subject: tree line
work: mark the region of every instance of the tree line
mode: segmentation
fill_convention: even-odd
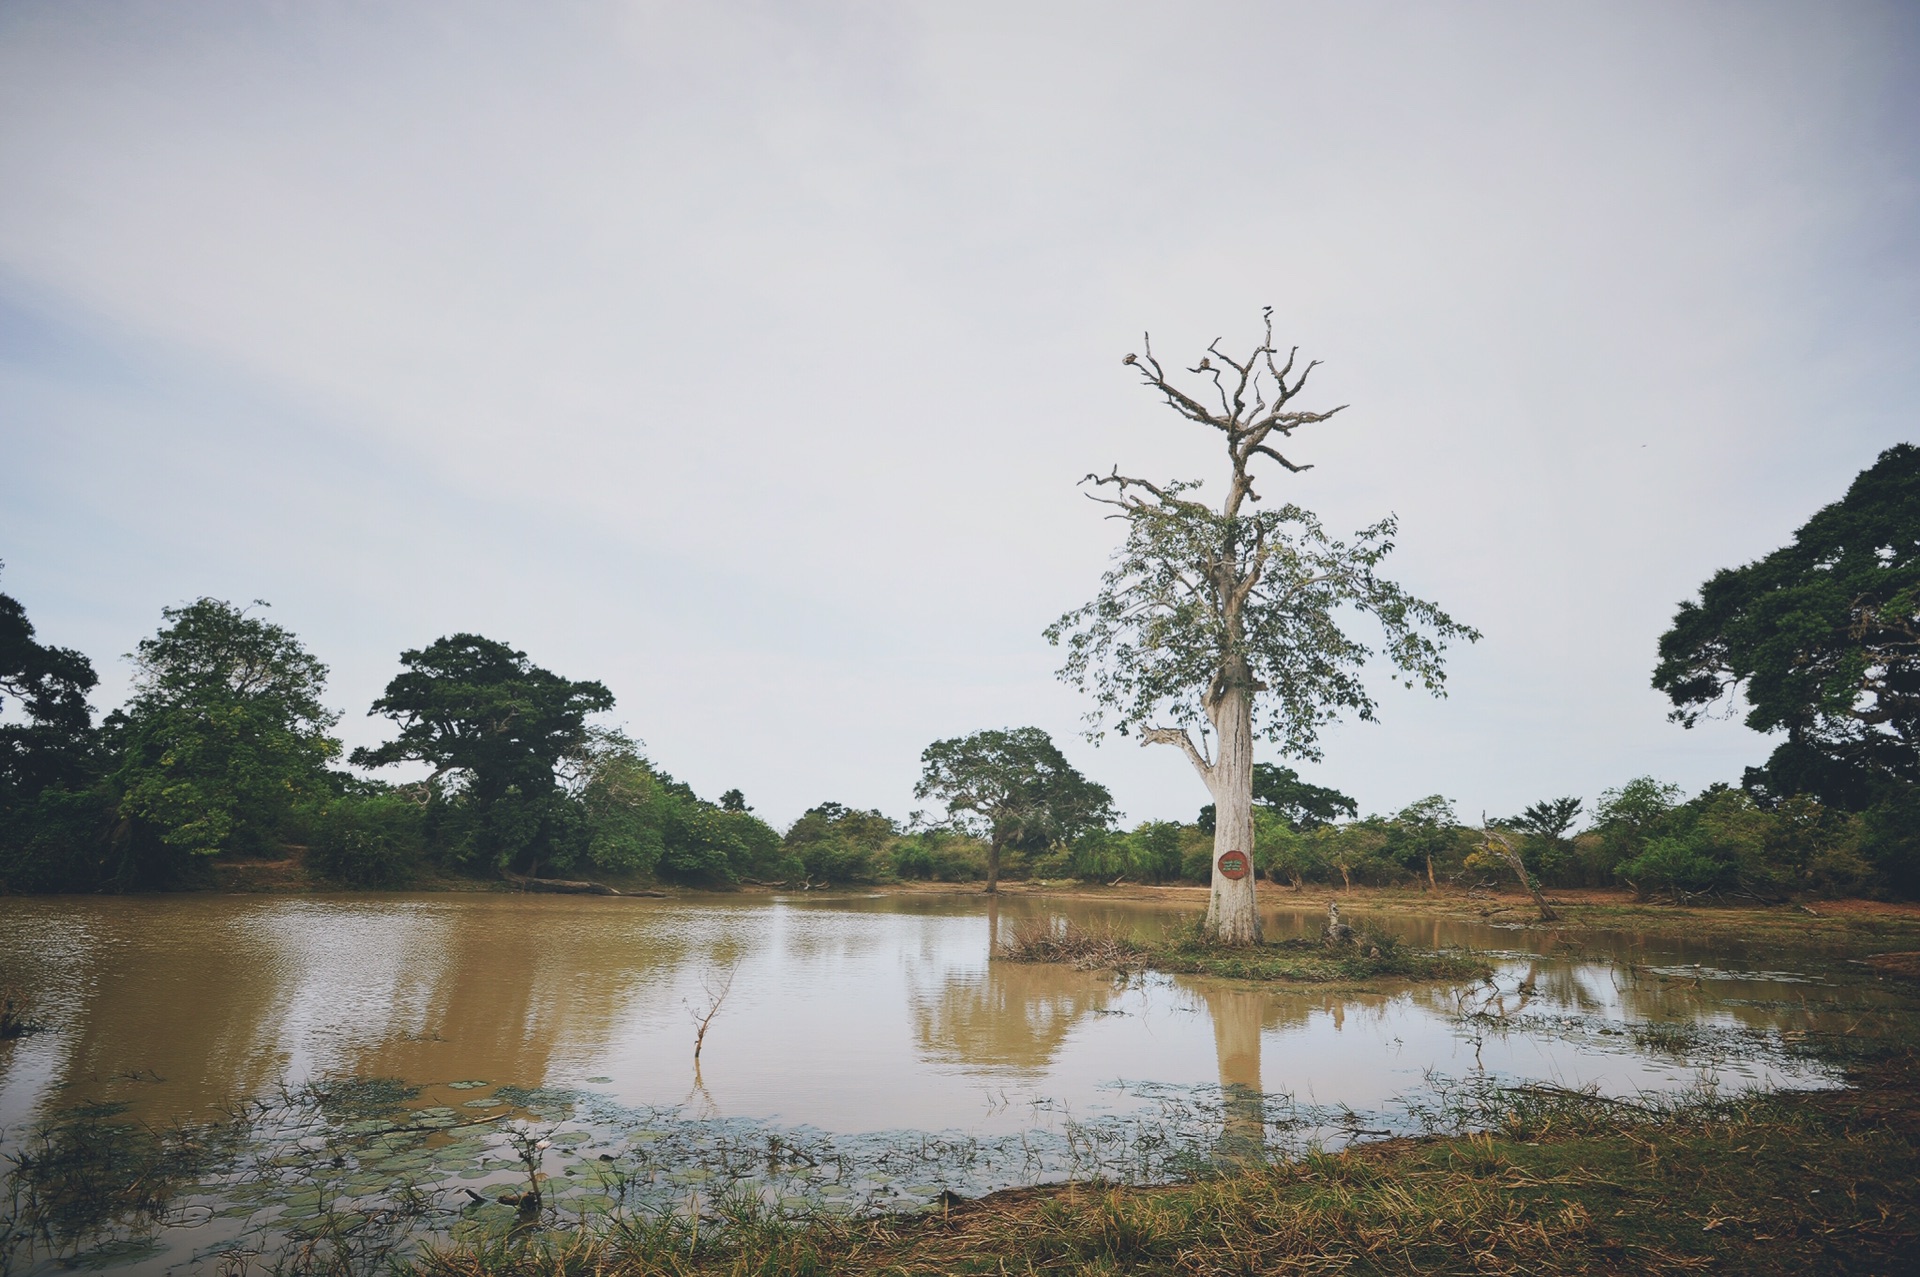
[[[981,876],[992,891],[1003,872],[1209,882],[1208,934],[1233,945],[1259,941],[1252,867],[1291,885],[1518,872],[1530,886],[1628,883],[1646,895],[1920,890],[1920,448],[1893,446],[1778,552],[1710,578],[1661,639],[1653,681],[1684,726],[1745,706],[1748,725],[1783,738],[1765,765],[1691,798],[1645,776],[1603,793],[1583,830],[1584,799],[1548,798],[1505,820],[1462,822],[1439,794],[1390,815],[1361,818],[1351,799],[1252,758],[1257,741],[1296,761],[1318,761],[1320,729],[1342,716],[1374,718],[1368,668],[1443,695],[1447,647],[1481,635],[1381,574],[1398,529],[1390,517],[1339,541],[1302,507],[1261,508],[1254,462],[1294,475],[1311,467],[1290,457],[1294,433],[1341,413],[1295,406],[1315,366],[1275,343],[1269,307],[1261,341],[1241,359],[1210,343],[1181,388],[1146,339],[1121,361],[1181,419],[1216,433],[1229,462],[1218,507],[1199,499],[1201,482],[1088,474],[1089,494],[1127,529],[1095,597],[1044,632],[1067,652],[1059,676],[1093,698],[1093,729],[1179,749],[1214,799],[1192,824],[1153,822],[1122,833],[1107,790],[1076,772],[1039,728],[986,731],[929,745],[916,795],[945,807],[932,823],[821,803],[781,835],[752,814],[738,790],[709,802],[656,767],[630,737],[589,723],[614,705],[605,685],[558,676],[496,639],[460,633],[400,654],[401,669],[372,708],[396,728],[387,744],[354,751],[346,771],[323,697],[326,669],[294,636],[253,611],[208,598],[164,612],[162,629],[137,647],[135,695],[96,725],[87,698],[96,676],[83,654],[39,643],[19,602],[0,594],[0,876],[11,889],[151,888],[192,881],[213,858],[305,845],[314,868],[345,881],[395,884],[425,872],[498,875],[596,871],[699,883]],[[402,762],[426,767],[427,779],[402,784],[370,778]],[[1348,626],[1365,616],[1378,632],[1365,643]]]
[[[327,669],[296,636],[253,609],[207,598],[164,611],[161,628],[137,646],[132,697],[97,723],[87,699],[98,679],[84,654],[40,643],[19,601],[0,594],[0,690],[12,711],[0,729],[0,882],[10,891],[155,890],[203,885],[218,861],[304,853],[309,871],[347,886],[396,887],[438,877],[567,876],[722,887],[748,882],[802,887],[918,879],[994,884],[1007,877],[1203,884],[1212,879],[1217,818],[1210,804],[1190,822],[1146,821],[1124,830],[1107,789],[1077,772],[1040,728],[985,731],[928,745],[916,794],[941,809],[903,821],[829,800],[779,832],[752,811],[737,788],[707,800],[657,766],[631,735],[596,723],[615,703],[603,683],[563,678],[501,641],[460,633],[400,655],[400,670],[370,709],[393,724],[391,740],[344,755],[324,700]],[[1648,897],[1682,899],[1709,892],[1773,901],[1798,894],[1919,893],[1911,797],[1848,808],[1810,795],[1716,785],[1693,797],[1647,776],[1605,791],[1590,809],[1581,797],[1550,798],[1491,823],[1462,817],[1445,796],[1431,795],[1390,814],[1361,815],[1354,799],[1274,763],[1252,765],[1254,868],[1269,881],[1290,889],[1405,883],[1470,886],[1499,882],[1506,870],[1488,846],[1488,827],[1507,832],[1535,882],[1558,887],[1629,885]],[[408,762],[427,772],[422,779],[382,780],[380,772]]]

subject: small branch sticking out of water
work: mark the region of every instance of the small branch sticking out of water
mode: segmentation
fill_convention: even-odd
[[[737,962],[726,970],[725,974],[717,982],[711,970],[701,978],[708,1005],[704,1013],[696,1009],[689,1008],[696,1026],[696,1034],[693,1056],[697,1068],[708,1028],[719,1012],[730,990],[737,967]]]

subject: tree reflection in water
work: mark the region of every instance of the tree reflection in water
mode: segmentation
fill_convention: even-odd
[[[1201,986],[1197,991],[1211,1015],[1222,1099],[1222,1134],[1214,1153],[1215,1165],[1225,1168],[1248,1165],[1265,1159],[1265,1100],[1261,1072],[1261,1037],[1263,1021],[1272,1009],[1272,999],[1261,991],[1220,986]]]

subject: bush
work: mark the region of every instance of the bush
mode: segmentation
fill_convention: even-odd
[[[334,881],[360,887],[398,887],[413,881],[419,871],[425,852],[426,811],[418,802],[397,793],[340,796],[330,803],[317,821],[307,859],[308,869]]]
[[[893,873],[899,878],[948,882],[974,881],[984,878],[986,869],[986,848],[977,840],[955,831],[942,829],[914,833],[897,839],[889,849]],[[1035,864],[1035,871],[1059,876],[1071,872],[1065,853],[1046,859]]]
[[[1667,891],[1679,904],[1686,894],[1705,891],[1729,881],[1732,876],[1732,864],[1713,855],[1696,840],[1676,837],[1656,837],[1649,840],[1639,855],[1618,865],[1617,871],[1643,898],[1656,889]]]
[[[1864,813],[1861,819],[1862,835],[1859,852],[1886,889],[1905,898],[1920,897],[1920,787],[1905,787],[1891,794]]]
[[[788,856],[799,861],[805,876],[820,883],[885,881],[893,877],[894,863],[887,853],[899,834],[892,821],[877,811],[854,810],[836,802],[826,802],[806,812],[787,833],[781,845]]]
[[[101,885],[108,848],[107,832],[112,822],[112,803],[105,793],[97,789],[69,790],[50,786],[27,800],[0,803],[0,891],[27,892],[87,891]]]
[[[1129,850],[1128,867],[1133,876],[1148,882],[1161,883],[1181,878],[1186,867],[1180,824],[1168,821],[1150,821],[1139,826],[1128,835]]]

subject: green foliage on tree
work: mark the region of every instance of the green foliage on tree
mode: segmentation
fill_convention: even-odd
[[[564,803],[557,773],[562,762],[588,742],[587,716],[612,708],[614,696],[598,681],[573,681],[531,664],[524,653],[480,635],[460,633],[400,655],[403,668],[370,710],[399,724],[399,737],[379,747],[355,749],[350,761],[366,768],[417,760],[434,768],[429,783],[440,801],[436,833],[459,863],[536,872],[549,855],[566,847],[576,814]]]
[[[9,595],[0,594],[0,716],[0,789],[7,795],[28,796],[55,785],[71,788],[85,784],[92,778],[96,742],[88,696],[98,679],[90,661],[78,651],[40,644],[21,604]]]
[[[1255,807],[1256,842],[1256,865],[1271,881],[1288,883],[1296,892],[1303,890],[1307,880],[1324,881],[1333,873],[1332,866],[1326,856],[1326,834],[1331,826],[1325,823],[1298,828],[1270,807]]]
[[[1253,765],[1252,799],[1257,811],[1264,809],[1285,822],[1286,827],[1297,832],[1319,827],[1344,817],[1350,819],[1359,815],[1356,801],[1338,790],[1305,782],[1293,768],[1258,762]],[[1204,832],[1213,833],[1215,826],[1215,805],[1207,804],[1202,808],[1197,824]]]
[[[878,811],[862,810],[829,801],[809,809],[787,832],[782,842],[783,850],[805,881],[813,885],[877,882],[893,877],[894,869],[889,853],[900,832],[892,820]]]
[[[1293,504],[1262,510],[1251,469],[1255,462],[1302,470],[1280,451],[1296,429],[1329,419],[1342,409],[1303,411],[1293,405],[1314,369],[1274,346],[1269,307],[1263,341],[1242,360],[1212,344],[1191,373],[1210,381],[1186,390],[1173,384],[1148,345],[1123,359],[1175,413],[1222,436],[1230,471],[1217,508],[1198,498],[1199,482],[1154,482],[1119,474],[1089,475],[1095,499],[1114,508],[1127,533],[1093,601],[1064,615],[1044,632],[1068,651],[1058,675],[1092,697],[1094,738],[1106,729],[1180,747],[1205,783],[1216,805],[1215,853],[1253,849],[1252,749],[1257,738],[1271,741],[1288,757],[1319,758],[1319,731],[1346,712],[1370,720],[1377,706],[1363,676],[1369,664],[1382,657],[1406,683],[1441,692],[1447,643],[1479,635],[1380,574],[1398,526],[1390,517],[1342,541],[1329,536],[1313,513]],[[1214,880],[1205,928],[1214,939],[1240,945],[1260,939],[1253,877]],[[1372,617],[1384,640],[1377,649],[1348,632],[1356,613]]]
[[[1074,769],[1042,729],[1028,728],[978,731],[968,736],[933,742],[922,754],[922,775],[915,789],[915,798],[936,800],[946,807],[950,824],[988,842],[987,892],[997,891],[1002,851],[1009,846],[1028,852],[1073,839],[1088,830],[1111,825],[1115,817],[1109,792]]]
[[[94,885],[110,819],[110,806],[99,782],[103,761],[88,696],[98,680],[90,661],[78,651],[41,644],[21,602],[0,593],[0,890],[80,890]]]
[[[1362,676],[1369,662],[1381,655],[1403,675],[1402,682],[1440,694],[1444,684],[1443,655],[1449,640],[1479,635],[1375,572],[1391,551],[1398,523],[1390,518],[1358,532],[1350,543],[1329,537],[1313,514],[1296,506],[1223,515],[1179,495],[1201,485],[1177,482],[1161,488],[1149,486],[1152,498],[1127,501],[1128,534],[1094,601],[1065,615],[1046,630],[1049,641],[1068,647],[1061,677],[1092,697],[1096,730],[1109,726],[1123,736],[1168,729],[1210,738],[1209,707],[1223,680],[1238,680],[1252,700],[1253,731],[1291,757],[1319,759],[1319,731],[1348,712],[1371,722],[1378,705]],[[1347,633],[1344,622],[1354,611],[1373,615],[1386,639],[1378,649]],[[1234,578],[1231,592],[1215,583],[1223,575]]]
[[[329,732],[339,716],[322,704],[327,669],[289,631],[229,602],[204,597],[183,607],[162,609],[166,625],[137,646],[135,696],[109,722],[111,741],[120,756],[111,777],[121,821],[122,877],[150,885],[180,875],[182,859],[231,852],[261,854],[275,851],[301,811],[329,793],[327,766],[341,748]]]
[[[1677,786],[1661,782],[1652,777],[1640,777],[1603,792],[1595,814],[1594,829],[1599,838],[1601,855],[1600,866],[1610,878],[1616,874],[1619,866],[1640,856],[1651,840],[1664,832],[1666,816],[1681,802],[1682,790]]]
[[[1520,852],[1526,868],[1536,876],[1559,873],[1571,862],[1573,855],[1571,832],[1585,806],[1583,800],[1575,796],[1566,796],[1533,803],[1519,815],[1497,823],[1520,834]]]
[[[582,809],[583,837],[559,867],[572,869],[584,867],[606,873],[650,875],[656,873],[665,852],[668,831],[682,821],[677,810],[691,800],[691,793],[657,772],[642,753],[638,742],[616,729],[591,729],[572,759],[571,777],[574,794]]]
[[[1920,449],[1903,443],[1887,450],[1853,482],[1843,499],[1818,511],[1795,535],[1792,543],[1744,567],[1719,571],[1702,586],[1697,599],[1682,604],[1669,631],[1661,637],[1653,684],[1674,702],[1673,719],[1690,727],[1719,703],[1745,699],[1747,724],[1758,731],[1787,733],[1766,766],[1751,773],[1748,786],[1773,797],[1806,792],[1826,805],[1861,810],[1920,783]]]
[[[365,784],[337,797],[327,805],[314,824],[307,859],[308,870],[339,883],[365,888],[396,888],[412,884],[425,866],[427,808],[416,795]]]
[[[948,882],[971,882],[984,878],[986,871],[986,848],[981,841],[961,831],[948,828],[935,827],[909,831],[894,841],[889,851],[894,876],[903,879]],[[1070,849],[1061,847],[1057,860],[1034,867],[1037,872],[1043,870],[1047,876],[1072,876],[1075,872]]]
[[[1401,810],[1388,824],[1385,853],[1411,870],[1424,874],[1430,886],[1436,885],[1441,869],[1451,869],[1464,859],[1467,850],[1460,825],[1450,799],[1436,794],[1421,799]]]

